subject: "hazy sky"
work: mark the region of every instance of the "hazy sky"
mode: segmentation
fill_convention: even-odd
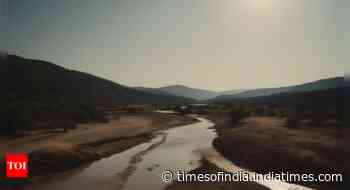
[[[91,73],[125,85],[156,87],[174,84],[182,84],[194,87],[217,90],[282,86],[301,83],[334,76],[344,75],[345,69],[349,71],[350,27],[350,0],[344,0],[99,0],[0,0],[1,43],[0,48],[12,53],[31,58],[43,59],[66,67]]]

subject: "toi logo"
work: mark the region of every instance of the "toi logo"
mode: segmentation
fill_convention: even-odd
[[[28,158],[27,154],[7,154],[6,157],[6,177],[9,178],[27,178],[28,176]]]

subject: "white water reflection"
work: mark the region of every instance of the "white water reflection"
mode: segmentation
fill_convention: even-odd
[[[153,112],[160,113],[169,114],[173,114],[178,113],[172,110],[157,110]]]

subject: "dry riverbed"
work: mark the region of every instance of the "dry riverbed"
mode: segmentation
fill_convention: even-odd
[[[65,171],[89,162],[121,152],[139,144],[147,141],[153,138],[154,132],[177,126],[190,124],[198,121],[192,117],[173,114],[151,113],[139,113],[137,114],[124,114],[119,116],[118,119],[114,119],[107,123],[82,124],[77,128],[64,133],[54,133],[46,131],[38,131],[30,135],[12,139],[0,139],[0,154],[2,158],[7,153],[24,152],[30,154],[31,176],[36,176],[31,180],[37,180],[55,173]]]

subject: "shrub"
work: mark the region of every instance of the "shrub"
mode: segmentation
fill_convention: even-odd
[[[50,121],[42,122],[36,126],[47,129],[55,130],[53,129],[63,129],[64,133],[65,132],[69,129],[73,129],[77,128],[77,124],[74,121],[70,120],[54,120]]]
[[[0,130],[0,134],[8,135],[9,134],[14,134],[20,131],[31,129],[34,125],[33,117],[33,113],[30,107],[29,108],[25,106],[23,105],[25,104],[8,104],[10,105],[5,105],[1,108],[0,113],[0,114],[2,118],[2,124]]]
[[[274,116],[281,118],[287,117],[287,113],[284,111],[279,109],[275,109],[274,112]]]
[[[287,120],[287,126],[290,128],[296,128],[298,124],[298,120],[297,119],[292,117],[288,117]]]
[[[315,109],[313,112],[312,116],[311,120],[312,118],[312,124],[313,124],[317,126],[323,125],[322,124],[327,118],[328,117],[324,110],[319,109]]]
[[[296,128],[298,126],[299,120],[299,116],[298,111],[294,108],[290,108],[288,111],[288,116],[286,121],[287,127],[292,128]]]
[[[247,112],[244,108],[240,107],[236,108],[231,109],[230,113],[231,121],[234,123],[238,123],[243,119],[249,116],[249,112]]]
[[[104,122],[109,122],[105,117],[103,112],[99,110],[92,106],[86,106],[78,105],[73,103],[57,104],[44,104],[32,102],[2,102],[0,109],[0,114],[2,119],[2,123],[0,127],[0,135],[10,135],[27,130],[31,130],[35,127],[52,128],[75,128],[77,123],[83,123],[91,121]]]
[[[99,122],[108,122],[108,120],[105,116],[103,112],[104,111],[99,110],[92,106],[82,106],[79,108],[81,108],[83,112],[87,113],[87,114],[90,119],[91,120]]]
[[[62,128],[64,131],[65,132],[69,129],[73,129],[77,127],[76,123],[72,121],[68,120],[64,121],[57,121],[56,124],[58,128]]]

